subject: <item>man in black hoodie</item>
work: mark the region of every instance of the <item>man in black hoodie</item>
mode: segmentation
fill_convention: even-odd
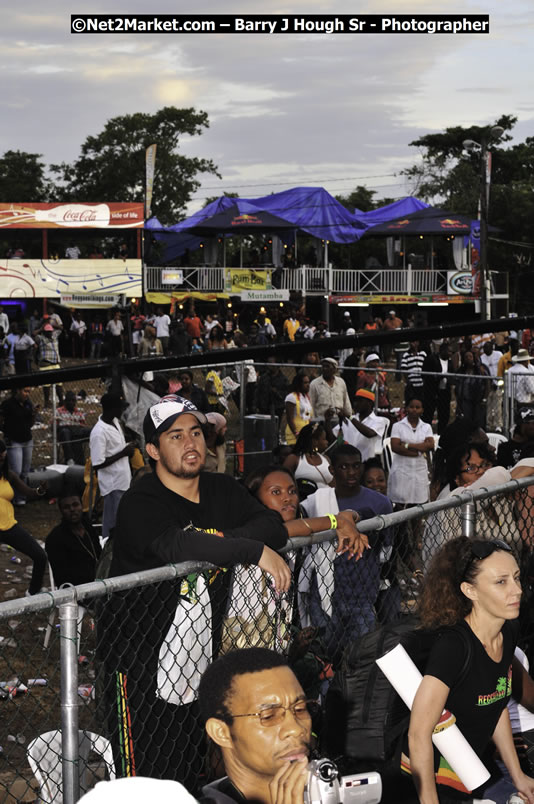
[[[178,780],[194,791],[203,760],[202,734],[197,715],[195,697],[202,672],[219,649],[221,627],[227,601],[230,573],[212,570],[141,587],[112,596],[100,619],[99,647],[107,670],[107,703],[110,713],[109,727],[118,755],[120,776],[137,775]],[[287,591],[291,574],[285,561],[275,552],[287,542],[287,533],[280,516],[261,505],[231,476],[203,472],[206,448],[202,427],[206,417],[185,399],[170,394],[151,407],[143,420],[146,446],[154,471],[140,479],[121,499],[113,541],[112,577],[187,561],[207,561],[222,568],[238,564],[257,564],[272,577],[276,590]]]

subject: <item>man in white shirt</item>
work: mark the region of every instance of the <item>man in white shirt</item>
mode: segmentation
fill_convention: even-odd
[[[8,334],[10,326],[9,319],[7,315],[4,311],[2,305],[0,305],[0,327],[2,327],[5,337]]]
[[[79,259],[80,255],[81,255],[81,251],[78,246],[72,243],[67,248],[65,253],[66,259]]]
[[[509,383],[509,393],[514,399],[517,405],[531,404],[534,400],[534,368],[530,361],[531,359],[527,349],[519,349],[517,354],[512,359],[512,366],[508,369]]]
[[[480,358],[482,364],[487,370],[489,375],[493,378],[487,398],[486,415],[486,429],[493,432],[498,431],[502,431],[503,423],[503,408],[502,404],[503,400],[502,380],[497,379],[497,370],[499,362],[503,355],[501,351],[494,349],[493,343],[488,341],[483,344],[483,352]]]
[[[119,419],[123,409],[123,400],[118,394],[106,393],[101,397],[102,413],[90,434],[90,450],[92,466],[97,473],[99,486],[103,501],[102,538],[107,538],[115,523],[118,506],[121,498],[130,485],[131,475],[129,460],[134,451],[135,447],[133,443],[127,444],[122,429]]]
[[[120,311],[116,311],[113,318],[109,320],[106,326],[106,330],[109,334],[111,339],[111,352],[113,356],[119,356],[123,350],[123,336],[124,326],[122,322]]]
[[[156,336],[161,342],[164,354],[168,354],[168,348],[170,333],[170,316],[164,313],[161,307],[158,307],[156,316],[154,319],[154,324],[156,328]]]
[[[322,375],[314,379],[310,385],[310,399],[315,417],[324,418],[327,410],[333,409],[336,415],[348,418],[352,413],[352,407],[348,395],[346,384],[340,377],[336,376],[338,364],[334,358],[326,357],[321,360]]]
[[[354,407],[357,413],[343,424],[343,437],[345,441],[351,444],[361,452],[362,463],[381,452],[383,438],[389,423],[387,418],[379,416],[374,413],[375,393],[363,388],[356,391]],[[332,429],[336,436],[341,427],[336,427]]]

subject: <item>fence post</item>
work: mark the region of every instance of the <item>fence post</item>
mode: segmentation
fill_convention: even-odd
[[[503,433],[509,437],[510,437],[510,424],[509,405],[510,383],[510,377],[506,371],[503,376],[504,383],[503,390],[504,388],[503,405]]]
[[[52,429],[53,445],[52,461],[54,465],[58,463],[57,433],[57,424],[56,413],[57,407],[56,384],[52,384],[51,392],[52,400]]]
[[[245,361],[241,361],[241,373],[240,396],[240,439],[244,440],[244,419],[246,411],[246,390],[248,375],[246,369],[247,365]]]
[[[509,381],[509,390],[510,394],[509,409],[509,429],[511,434],[515,420],[516,406],[515,402],[517,387],[517,375],[510,376],[507,371],[506,375]]]
[[[476,538],[476,507],[474,502],[469,502],[462,505],[460,509],[460,516],[462,532],[462,536],[469,538]]]
[[[78,605],[76,601],[72,601],[59,606],[60,634],[61,705],[62,753],[62,765],[63,799],[64,804],[76,804],[79,798],[79,748],[78,725],[78,661],[77,650],[78,628]]]

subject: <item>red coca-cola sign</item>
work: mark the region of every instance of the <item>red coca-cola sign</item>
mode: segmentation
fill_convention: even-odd
[[[82,212],[78,211],[67,210],[62,217],[66,221],[76,221],[81,223],[96,220],[96,213],[92,211],[88,210]]]
[[[0,228],[99,228],[103,229],[112,228],[142,228],[144,224],[144,204],[134,202],[110,202],[80,203],[0,203]]]

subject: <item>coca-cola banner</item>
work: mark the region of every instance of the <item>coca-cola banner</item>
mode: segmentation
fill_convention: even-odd
[[[104,229],[113,228],[142,228],[144,224],[144,211],[142,203],[113,202],[105,203],[0,203],[0,228],[100,228]]]

